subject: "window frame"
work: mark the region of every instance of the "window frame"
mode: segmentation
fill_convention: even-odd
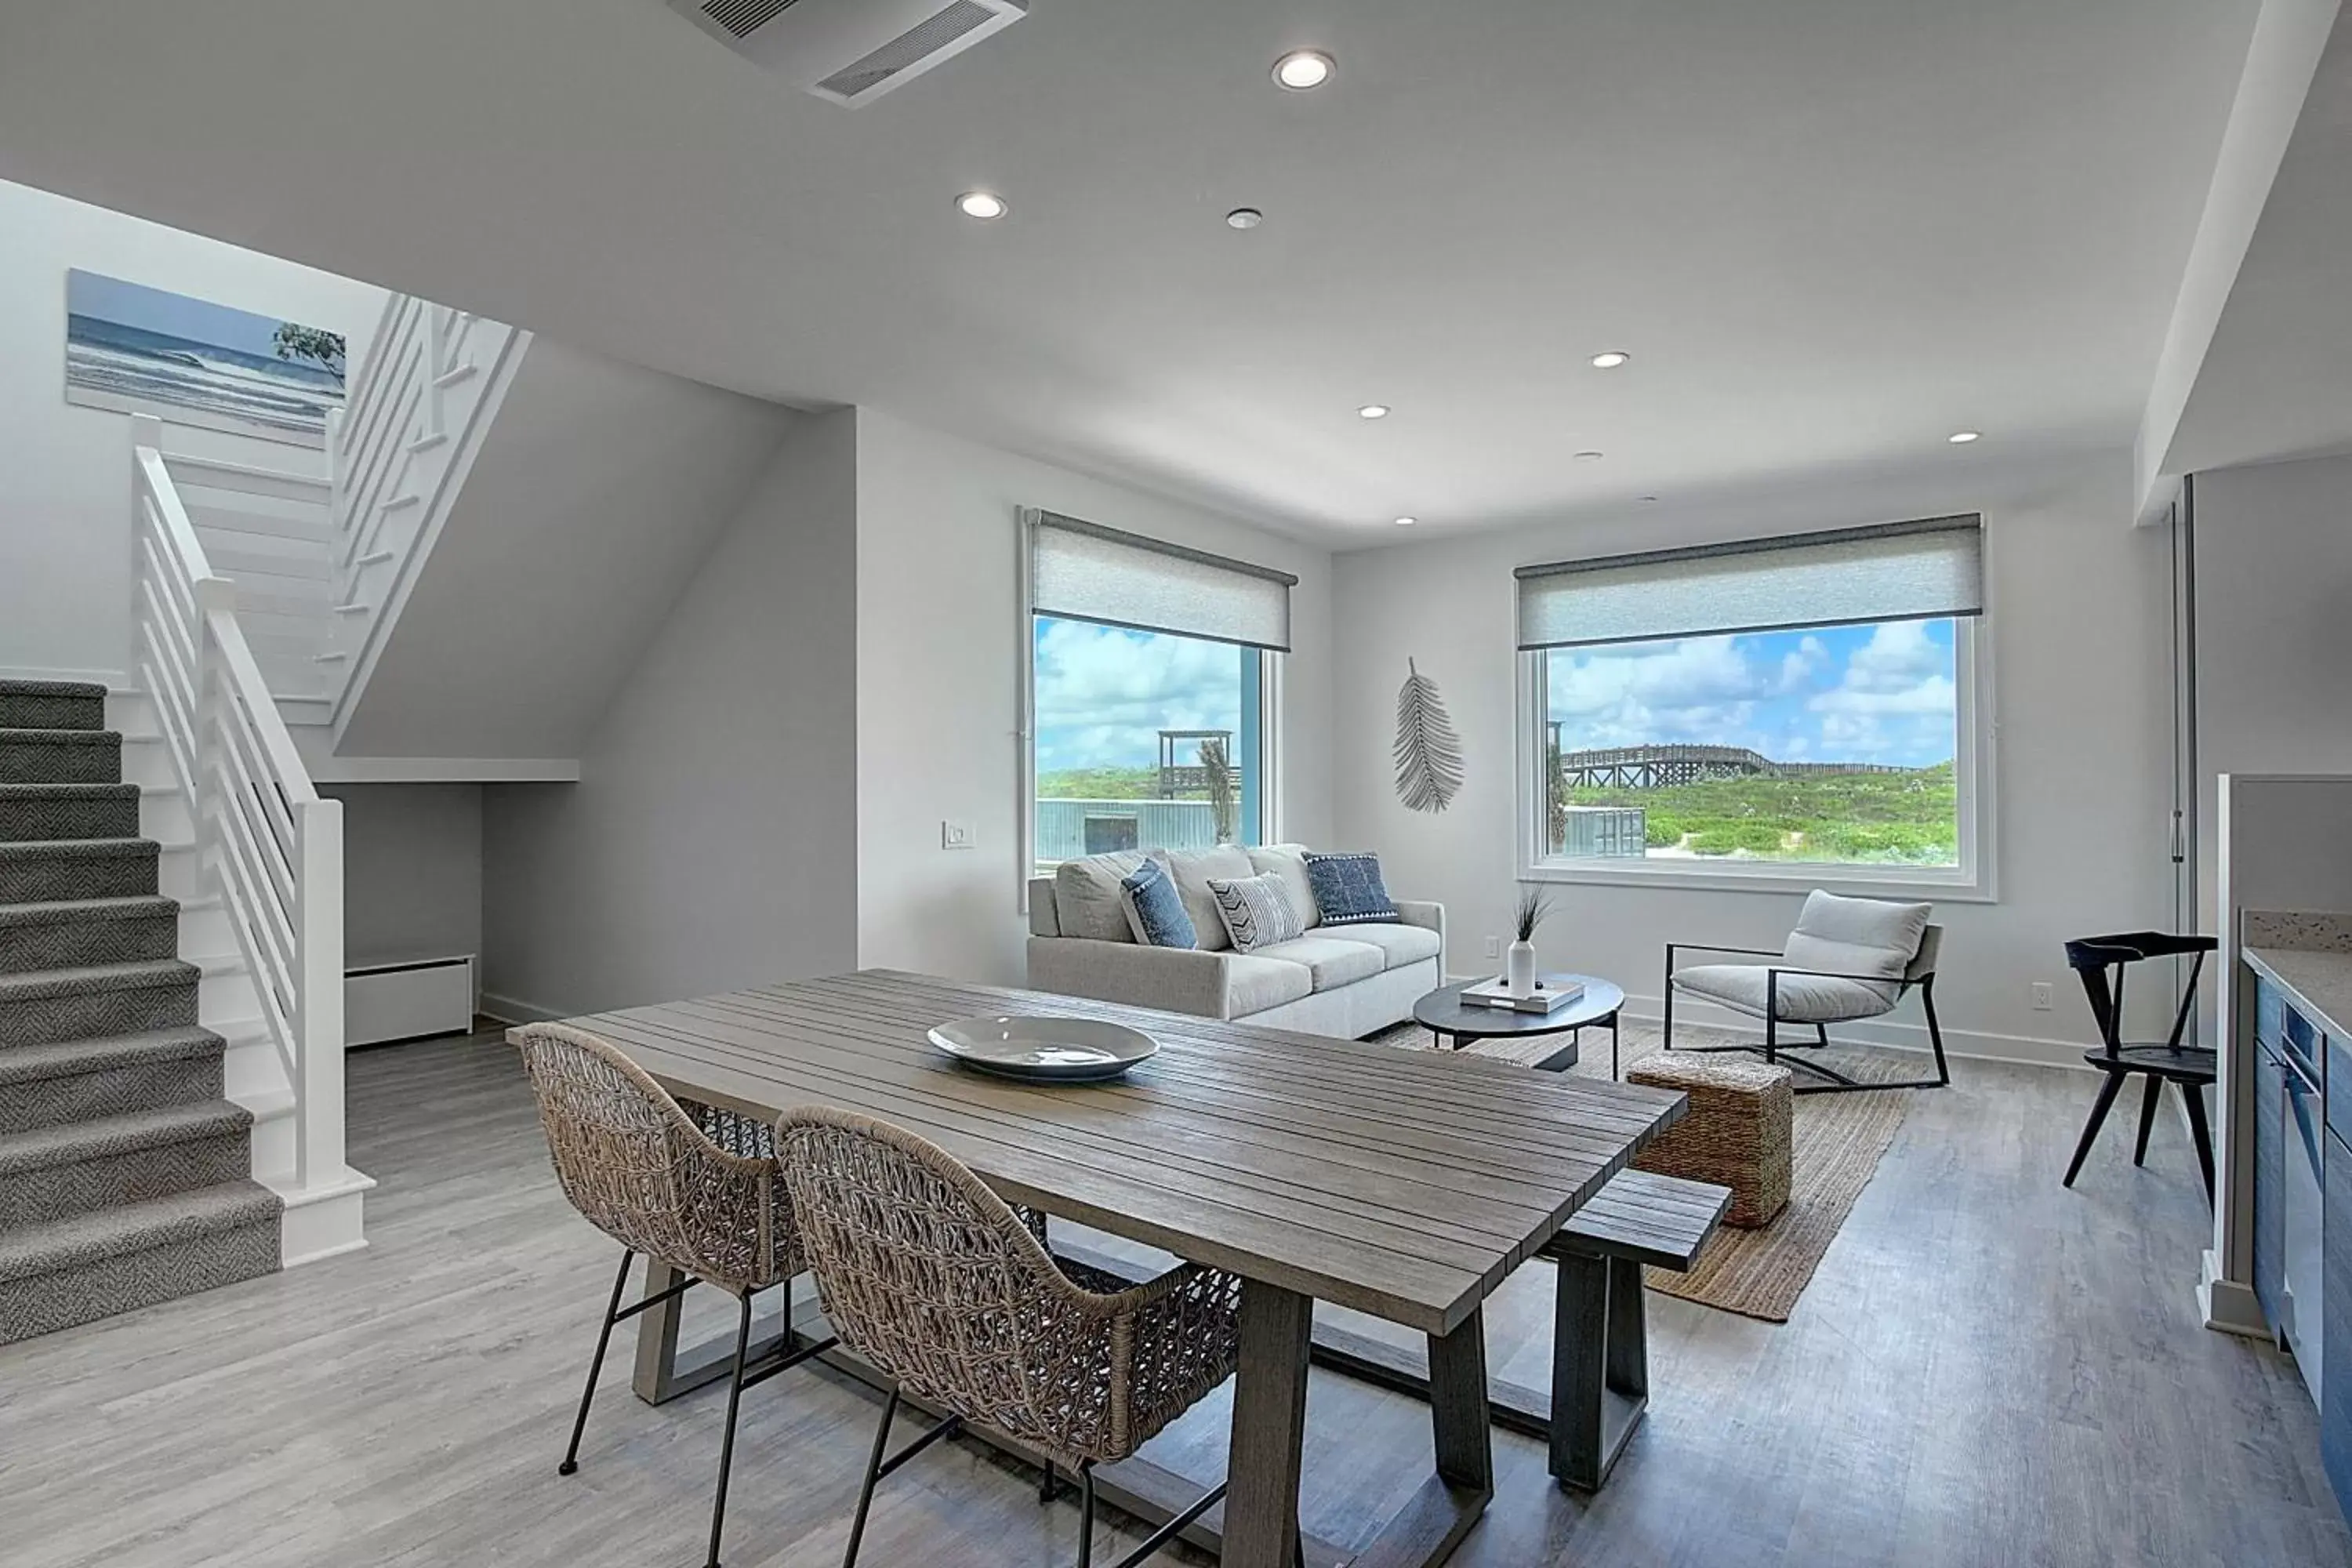
[[[1016,531],[1016,583],[1017,701],[1015,738],[1017,782],[1016,826],[1016,908],[1024,916],[1031,910],[1030,882],[1040,876],[1036,856],[1036,747],[1035,622],[1040,613],[1034,605],[1030,523],[1025,518]],[[1259,839],[1262,844],[1282,843],[1284,786],[1282,771],[1285,650],[1236,643],[1226,646],[1253,648],[1258,656],[1258,715]]]
[[[1548,854],[1549,784],[1543,775],[1547,757],[1548,649],[1517,651],[1516,735],[1517,872],[1519,881],[1790,895],[1817,889],[1859,896],[1896,896],[1963,902],[1997,902],[1993,692],[1989,604],[1985,616],[1953,616],[1956,700],[1955,775],[1958,800],[1959,864],[1951,868],[1833,862],[1567,859]]]

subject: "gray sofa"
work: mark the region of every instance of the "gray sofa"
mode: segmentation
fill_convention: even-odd
[[[1199,933],[1200,946],[1191,950],[1151,946],[1136,942],[1118,898],[1118,881],[1142,862],[1142,853],[1125,852],[1064,862],[1053,876],[1031,880],[1027,979],[1033,989],[1352,1038],[1368,1035],[1410,1018],[1415,1000],[1443,984],[1444,909],[1436,903],[1397,900],[1400,921],[1325,927],[1318,922],[1300,845],[1155,853],[1167,863]],[[1271,871],[1282,874],[1291,902],[1310,926],[1304,937],[1244,954],[1233,951],[1205,881]]]

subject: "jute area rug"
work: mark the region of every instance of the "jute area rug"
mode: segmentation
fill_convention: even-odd
[[[1720,1227],[1689,1274],[1646,1270],[1646,1284],[1653,1290],[1764,1321],[1784,1323],[1899,1129],[1916,1090],[1799,1097],[1793,1109],[1790,1204],[1772,1224],[1757,1231]],[[1906,1056],[1834,1048],[1816,1056],[1856,1079],[1916,1075],[1918,1066]],[[1607,1081],[1610,1067],[1607,1030],[1586,1029],[1580,1060],[1570,1072]],[[1627,1021],[1619,1058],[1627,1069],[1661,1048],[1656,1025]],[[1381,1043],[1409,1048],[1433,1048],[1429,1033],[1407,1023],[1373,1037]],[[1676,1027],[1676,1046],[1728,1043],[1732,1036],[1684,1026]],[[1507,1051],[1508,1042],[1495,1042],[1498,1054]]]

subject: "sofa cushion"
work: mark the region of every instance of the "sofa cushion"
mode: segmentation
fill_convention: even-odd
[[[1236,847],[1226,846],[1206,850],[1162,852],[1196,929],[1198,947],[1205,951],[1226,951],[1232,945],[1208,883],[1210,879],[1242,879],[1255,874],[1246,852]]]
[[[1238,1018],[1307,996],[1315,990],[1312,974],[1307,965],[1256,954],[1228,953],[1223,960],[1225,973],[1225,1018]]]
[[[1307,866],[1305,846],[1290,844],[1250,847],[1245,852],[1257,873],[1280,875],[1294,909],[1301,916],[1302,931],[1312,930],[1321,922]]]
[[[1874,983],[1782,972],[1777,990],[1778,1016],[1781,1021],[1809,1024],[1842,1023],[1877,1016],[1888,1012],[1893,1003]],[[1759,1017],[1766,1016],[1769,965],[1711,964],[1688,967],[1676,971],[1672,979],[1675,990]]]
[[[1120,883],[1147,859],[1158,858],[1155,851],[1120,851],[1065,861],[1055,868],[1054,879],[1057,922],[1061,936],[1124,942],[1136,941],[1128,918]]]
[[[1835,974],[1882,977],[1869,985],[1887,1008],[1899,997],[1899,982],[1917,952],[1932,911],[1932,905],[1839,896],[1817,889],[1809,894],[1799,921],[1783,951],[1784,961],[1794,967],[1829,972]]]
[[[1249,952],[1304,935],[1304,928],[1278,873],[1263,873],[1242,879],[1210,878],[1209,885],[1235,952]]]
[[[1137,941],[1154,947],[1189,949],[1197,947],[1197,931],[1171,876],[1158,860],[1148,859],[1120,882],[1131,929]]]
[[[1439,957],[1442,944],[1437,931],[1422,927],[1389,922],[1361,922],[1341,927],[1346,942],[1373,945],[1383,953],[1383,970],[1394,970],[1407,964]]]
[[[1370,853],[1309,854],[1304,857],[1322,926],[1397,921],[1398,912],[1385,888],[1377,857]]]
[[[1384,958],[1379,947],[1329,936],[1304,936],[1259,949],[1253,956],[1276,959],[1304,967],[1310,974],[1312,990],[1319,994],[1382,973]]]

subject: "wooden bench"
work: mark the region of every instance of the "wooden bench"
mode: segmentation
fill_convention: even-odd
[[[1614,1175],[1538,1253],[1558,1263],[1553,1372],[1549,1394],[1499,1377],[1489,1381],[1490,1418],[1496,1425],[1548,1440],[1551,1473],[1567,1487],[1597,1490],[1647,1409],[1646,1329],[1641,1270],[1645,1265],[1686,1272],[1732,1201],[1728,1188],[1628,1168]],[[1310,1349],[1315,1363],[1424,1399],[1429,1388],[1426,1357],[1419,1349],[1360,1333],[1318,1317]]]
[[[1727,1187],[1629,1169],[1614,1176],[1541,1250],[1558,1264],[1554,1350],[1549,1433],[1550,1472],[1564,1485],[1586,1490],[1599,1489],[1646,1410],[1648,1384],[1643,1267],[1688,1271],[1734,1196]]]

